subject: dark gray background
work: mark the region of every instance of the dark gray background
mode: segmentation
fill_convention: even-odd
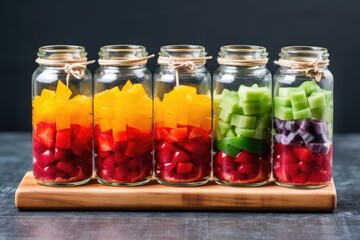
[[[185,43],[205,45],[208,53],[215,58],[220,46],[227,44],[253,44],[266,46],[270,55],[269,69],[273,72],[276,68],[271,62],[278,58],[277,54],[282,46],[293,45],[315,45],[328,48],[330,53],[330,68],[335,78],[335,133],[360,132],[360,90],[360,79],[358,75],[360,64],[360,37],[359,33],[360,13],[360,1],[356,0],[339,1],[333,0],[312,0],[292,1],[286,0],[260,1],[250,0],[246,1],[234,0],[191,0],[173,1],[165,0],[93,1],[89,0],[37,1],[26,1],[0,0],[0,74],[1,78],[0,93],[1,110],[0,131],[31,131],[31,75],[37,66],[35,62],[38,47],[50,44],[76,44],[86,46],[90,59],[96,59],[99,47],[106,44],[128,43],[145,45],[150,53],[157,53],[161,45]],[[212,73],[217,65],[215,59],[207,64]],[[151,59],[148,65],[152,71],[156,66],[156,59]],[[98,65],[93,64],[90,68],[93,72]]]

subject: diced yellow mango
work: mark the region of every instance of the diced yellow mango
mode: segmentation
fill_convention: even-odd
[[[125,84],[121,90],[121,91],[125,91],[129,90],[132,86],[132,84],[130,80],[127,80],[126,84]]]
[[[113,128],[113,133],[115,132],[119,132],[127,130],[126,129],[126,125],[125,118],[115,118],[111,120],[112,130]]]
[[[102,132],[105,132],[112,129],[112,125],[111,120],[107,118],[104,118],[99,121],[100,127]]]
[[[59,116],[57,117],[56,118],[56,130],[69,129],[70,127],[70,117],[68,116]]]
[[[173,89],[176,91],[186,93],[192,94],[196,94],[196,90],[197,91],[195,87],[188,86],[184,85],[181,85],[177,86]]]
[[[48,89],[43,89],[40,96],[42,97],[40,98],[46,99],[55,98],[56,94],[54,93],[56,92]]]
[[[56,98],[60,99],[67,100],[69,99],[72,93],[72,92],[63,82],[59,80],[57,85],[56,92]]]

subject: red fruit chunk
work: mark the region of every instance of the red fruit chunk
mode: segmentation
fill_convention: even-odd
[[[72,146],[72,150],[75,154],[84,158],[89,158],[92,154],[92,133],[91,129],[86,128],[78,125],[71,125],[71,132],[73,145]]]
[[[33,150],[34,156],[40,155],[41,154],[48,149],[40,140],[36,135],[34,131],[33,138]]]
[[[144,150],[141,145],[134,141],[129,141],[125,153],[125,155],[129,157],[134,158],[143,154]]]
[[[305,173],[300,173],[296,175],[292,180],[293,183],[304,184],[307,182],[309,175],[308,175]]]
[[[163,168],[164,168],[164,172],[165,170],[168,174],[172,174],[171,173],[177,165],[178,164],[174,162],[172,163],[164,163]]]
[[[103,162],[103,168],[106,169],[110,171],[114,171],[115,168],[115,164],[114,159],[112,155],[110,155],[104,159]]]
[[[57,163],[56,166],[58,169],[70,175],[73,175],[75,171],[75,167],[74,166],[71,162],[67,161],[61,161]]]
[[[135,182],[139,181],[140,177],[140,172],[138,171],[133,171],[127,174],[127,178],[129,182]]]
[[[52,150],[48,150],[44,152],[41,155],[37,156],[36,161],[39,166],[43,168],[48,165],[49,165],[57,160],[54,155],[54,152]]]
[[[187,127],[178,127],[180,128],[175,128],[170,130],[170,134],[175,138],[176,138],[177,142],[182,142],[187,136],[188,131]]]
[[[292,163],[288,164],[284,165],[284,166],[286,170],[286,171],[291,179],[292,179],[298,174],[300,169],[298,164],[290,164]]]
[[[207,144],[202,141],[202,139],[190,139],[192,140],[185,141],[185,142],[183,145],[184,148],[189,152],[197,156],[202,156],[208,153],[209,152],[210,154],[210,144]]]
[[[114,160],[117,165],[120,165],[128,162],[132,159],[128,157],[127,157],[124,155],[120,153],[117,153],[113,155]]]
[[[48,148],[53,147],[55,143],[56,130],[56,126],[55,123],[41,122],[39,123],[38,124],[36,130],[36,135],[44,145]]]
[[[172,157],[175,151],[177,151],[177,148],[175,147],[170,143],[164,142],[166,143],[163,143],[158,147],[156,152],[157,160],[158,162],[163,163],[171,162],[172,161]]]
[[[126,142],[128,140],[127,135],[127,133],[122,131],[123,132],[117,132],[113,133],[113,137],[115,142]]]
[[[234,158],[229,155],[226,154],[222,152],[218,152],[216,155],[215,160],[215,164],[223,166],[221,165],[233,164]]]
[[[300,171],[305,174],[309,175],[313,173],[313,172],[317,172],[318,171],[316,165],[311,162],[310,163],[304,162],[300,162],[299,165]]]
[[[243,163],[245,164],[240,164],[237,169],[237,172],[240,173],[250,174],[254,172],[253,168],[253,164]]]
[[[170,143],[176,142],[179,140],[176,137],[171,135],[170,130],[164,129],[166,128],[163,128],[159,129],[160,140],[163,140]]]
[[[114,143],[113,135],[112,134],[112,130],[108,130],[110,131],[102,132],[98,132],[95,136],[95,144],[97,151],[111,151]]]
[[[244,150],[242,151],[236,156],[234,160],[235,162],[244,163],[251,163],[259,158],[258,157],[257,155]]]
[[[142,167],[142,164],[140,160],[136,159],[132,159],[127,165],[127,167],[134,171],[140,171]]]
[[[128,141],[137,140],[147,139],[151,139],[152,132],[150,131],[141,131],[137,129],[129,127],[127,127],[126,131],[127,139]]]
[[[209,135],[210,133],[211,132],[195,127],[193,127],[190,132],[189,135],[189,139],[192,139],[201,137],[205,137]]]
[[[280,158],[280,162],[285,165],[292,164],[298,164],[298,162],[299,162],[295,156],[292,151],[283,151],[285,152],[281,152]]]
[[[177,151],[173,154],[173,156],[172,161],[175,162],[187,162],[191,161],[191,159],[190,155],[189,155],[183,151],[179,150]]]
[[[111,180],[112,180],[114,172],[114,171],[106,169],[100,169],[97,171],[97,175],[102,178],[104,179]]]
[[[56,142],[55,146],[56,148],[60,148],[71,149],[71,133],[70,129],[61,129],[63,130],[58,130],[56,134]]]
[[[129,171],[125,166],[119,166],[115,168],[115,174],[114,178],[119,181],[126,181],[127,179],[127,175]]]
[[[306,147],[293,147],[293,150],[296,156],[299,161],[308,162],[313,160],[313,155],[310,150]]]
[[[101,158],[105,158],[111,154],[111,152],[107,151],[99,151],[97,152],[97,156],[99,156]]]
[[[95,165],[97,169],[99,169],[104,168],[103,163],[103,158],[102,158],[98,156],[95,158]]]
[[[46,171],[38,165],[36,164],[34,164],[33,167],[33,171],[34,175],[37,179],[44,180],[53,180],[55,177],[55,175],[51,173]]]
[[[73,152],[69,149],[55,148],[55,154],[54,156],[56,160],[65,160],[70,161],[72,160],[74,156]]]
[[[112,151],[116,152],[114,153],[119,153],[124,154],[125,151],[127,146],[127,142],[120,142],[116,141],[112,147]]]
[[[193,168],[193,164],[191,163],[183,163],[181,162],[177,164],[176,172],[179,174],[184,174],[189,173],[191,172]]]

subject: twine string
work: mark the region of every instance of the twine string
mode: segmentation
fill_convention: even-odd
[[[90,64],[95,63],[95,60],[87,61],[87,58],[78,59],[74,60],[57,60],[51,59],[53,60],[45,59],[41,59],[39,58],[35,60],[38,64],[50,66],[60,67],[64,69],[65,73],[67,73],[66,80],[66,84],[68,88],[69,84],[70,76],[74,76],[76,79],[80,79],[84,77],[85,73],[86,66]]]
[[[166,65],[171,67],[175,69],[175,74],[176,86],[180,86],[179,79],[179,73],[180,69],[183,69],[189,72],[194,72],[196,68],[196,65],[202,65],[206,63],[206,60],[213,58],[210,56],[201,57],[197,58],[184,58],[164,57],[160,56],[158,59],[158,64],[162,65]]]
[[[294,60],[288,60],[280,59],[276,61],[274,61],[274,64],[276,64],[280,66],[288,67],[294,70],[300,71],[304,72],[307,77],[316,78],[314,79],[318,82],[326,77],[325,76],[324,68],[329,65],[329,60],[321,60],[321,56],[320,55],[316,58],[311,60],[304,58],[298,58]]]

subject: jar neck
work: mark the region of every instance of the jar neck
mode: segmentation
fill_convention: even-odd
[[[268,61],[268,57],[267,59],[268,54],[265,48],[261,46],[247,45],[227,45],[221,47],[219,52],[218,63],[222,66],[236,67],[242,69],[253,69],[251,68],[257,69],[265,67],[265,66]]]
[[[142,58],[148,56],[148,52],[147,52],[145,47],[144,46],[136,45],[127,45],[123,44],[121,45],[111,45],[103,46],[100,48],[99,55],[100,59],[105,60],[118,60],[131,59]]]
[[[325,48],[313,46],[287,46],[289,47],[284,47],[282,48],[280,53],[279,54],[281,60],[295,61],[304,62],[312,62],[318,59],[320,61],[328,61],[329,54],[327,49]]]
[[[84,47],[80,46],[72,45],[50,45],[48,46],[44,46],[40,47],[37,54],[39,59],[43,60],[69,62],[82,62],[87,61],[87,57],[86,59],[87,53]]]
[[[195,45],[169,45],[165,46],[162,46],[160,49],[159,56],[161,57],[174,58],[185,58],[183,59],[189,58],[187,59],[196,58],[202,58],[206,56],[207,52],[206,52],[204,47],[203,46]]]

